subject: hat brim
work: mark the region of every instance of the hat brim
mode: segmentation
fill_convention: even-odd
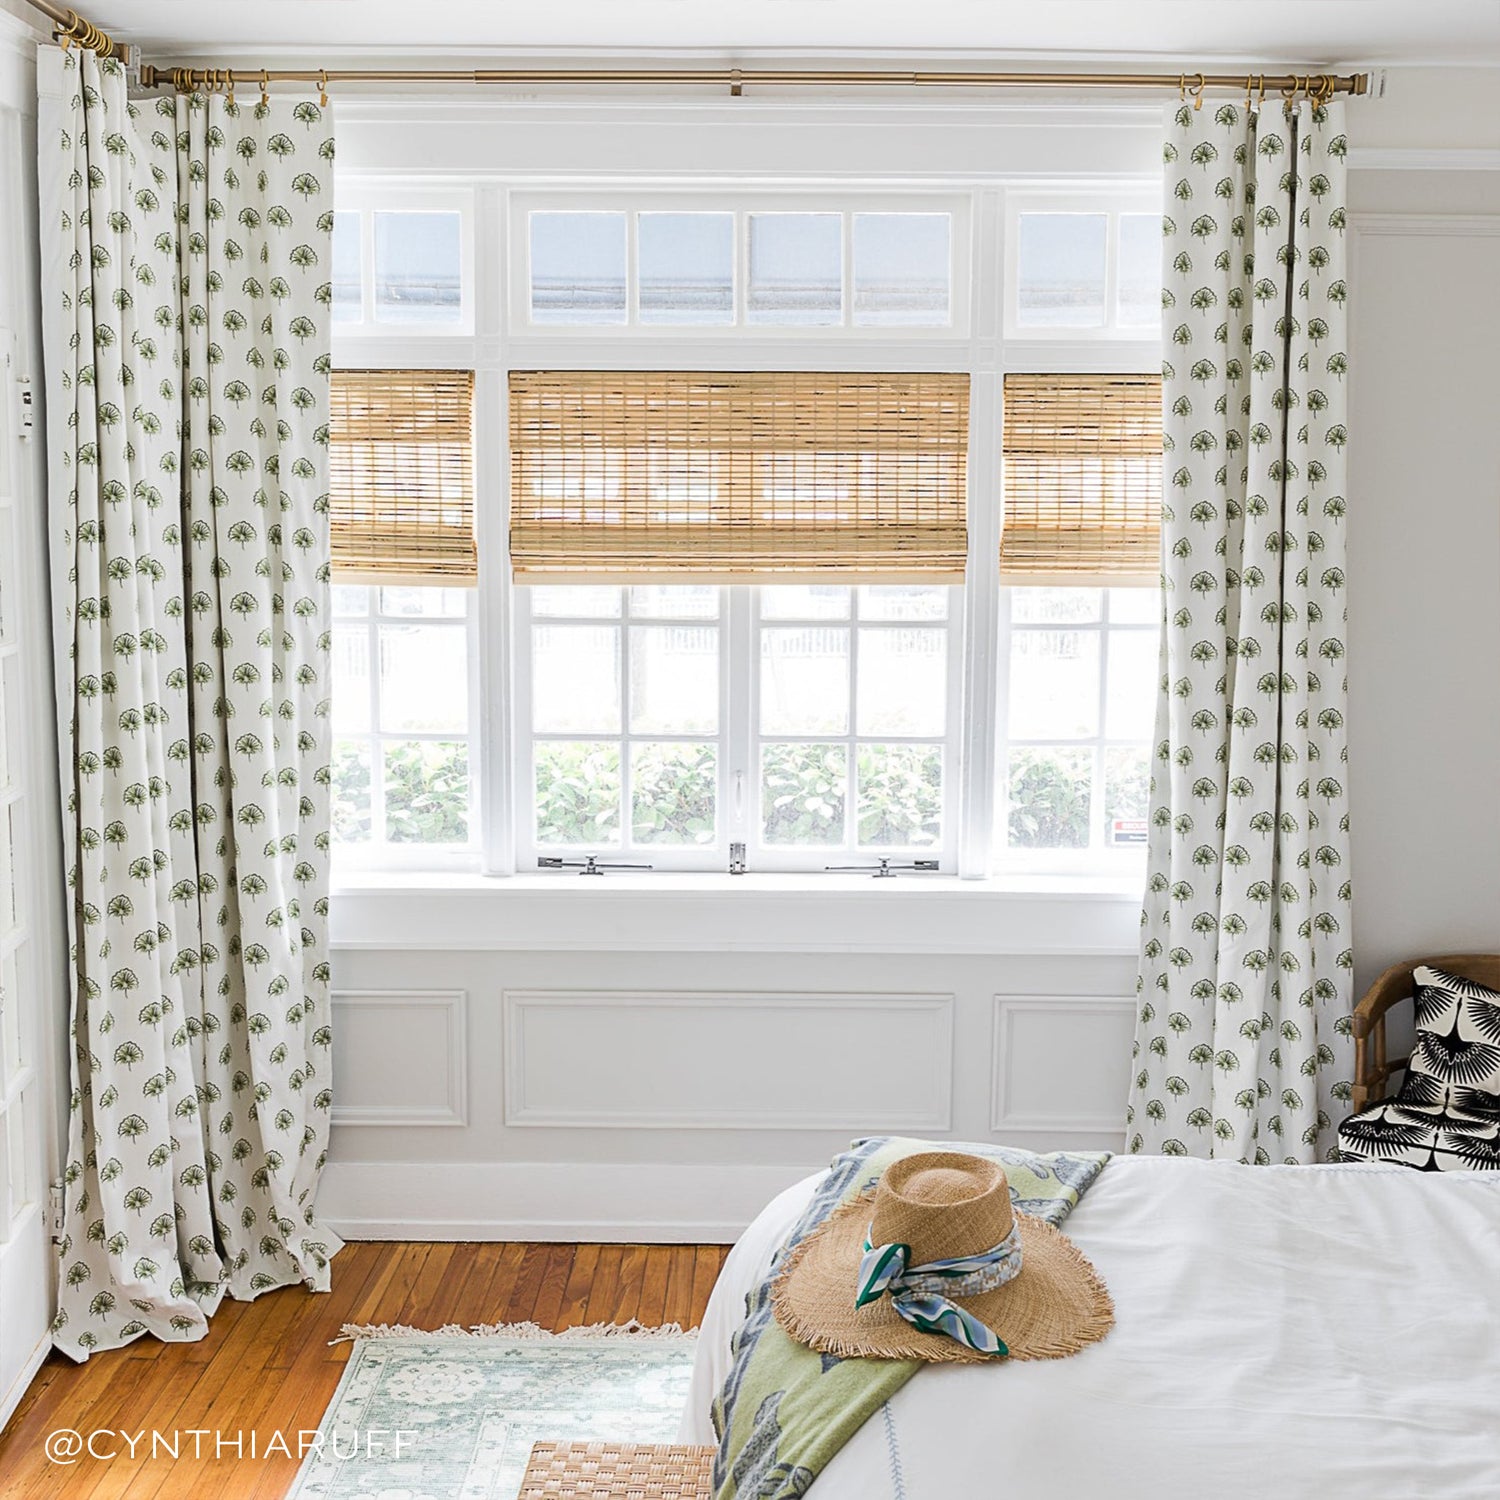
[[[902,1319],[888,1295],[856,1308],[855,1288],[874,1201],[873,1192],[838,1208],[794,1250],[773,1286],[773,1309],[778,1322],[793,1339],[819,1352],[840,1356],[970,1363],[994,1363],[994,1357],[974,1350],[945,1335],[921,1330]],[[1003,1287],[971,1297],[954,1299],[998,1335],[1014,1360],[1066,1357],[1103,1338],[1115,1321],[1111,1297],[1092,1265],[1066,1236],[1044,1220],[1016,1212],[1022,1245],[1022,1271]]]

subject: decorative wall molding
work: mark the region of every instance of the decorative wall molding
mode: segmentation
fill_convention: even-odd
[[[1350,226],[1361,235],[1441,237],[1500,237],[1500,214],[1357,213],[1350,216]]]
[[[1500,150],[1477,148],[1401,148],[1353,147],[1348,151],[1347,164],[1349,170],[1386,171],[1500,171]]]
[[[995,994],[993,1012],[990,1128],[1008,1141],[1017,1133],[1033,1132],[1045,1136],[1109,1136],[1117,1146],[1123,1139],[1130,1040],[1136,1002],[1130,997],[1103,996]],[[1026,1074],[1047,1080],[1048,1090],[1066,1100],[1069,1094],[1099,1098],[1097,1107],[1024,1108],[1015,1104]],[[1099,1034],[1086,1053],[1078,1051],[1070,1068],[1066,1052],[1069,1041],[1079,1040],[1080,1022]],[[1120,1074],[1118,1090],[1111,1090],[1107,1081],[1116,1070]],[[1029,1019],[1033,1036],[1023,1035]]]
[[[952,1122],[953,998],[951,994],[780,992],[767,993],[615,991],[595,990],[510,990],[502,996],[505,1125],[581,1129],[948,1131]]]
[[[390,1059],[391,1069],[409,1080],[413,1074],[412,1059],[422,1042],[429,1042],[437,1029],[441,1028],[441,1055],[427,1075],[437,1087],[430,1099],[383,1102],[377,1097],[351,1104],[338,1103],[338,1096],[347,1091],[346,1080],[339,1080],[331,1120],[335,1127],[467,1126],[467,991],[460,989],[333,990],[335,1054],[350,1024],[351,1014],[362,1010],[373,1013],[379,1033],[375,1039],[380,1053]],[[404,1009],[413,1013],[413,1030],[404,1039],[394,1012]]]

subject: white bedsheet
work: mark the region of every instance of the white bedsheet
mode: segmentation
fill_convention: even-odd
[[[1068,1359],[993,1367],[934,1366],[919,1372],[840,1452],[813,1486],[820,1500],[1289,1500],[1500,1500],[1500,1173],[1431,1174],[1381,1166],[1253,1167],[1179,1159],[1121,1157],[1112,1161],[1064,1226],[1101,1272],[1116,1302],[1116,1326],[1104,1341]],[[682,1440],[715,1443],[708,1408],[728,1369],[728,1340],[742,1319],[745,1293],[761,1276],[819,1179],[812,1177],[781,1194],[758,1217],[727,1260],[705,1318]]]

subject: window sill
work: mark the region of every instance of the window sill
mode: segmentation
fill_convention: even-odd
[[[499,878],[456,872],[352,871],[339,875],[334,888],[333,943],[339,949],[759,952],[850,952],[1134,956],[1142,880],[1108,875],[1010,875],[979,880],[908,874],[878,881],[869,876],[813,874],[615,873],[596,878],[530,874]]]

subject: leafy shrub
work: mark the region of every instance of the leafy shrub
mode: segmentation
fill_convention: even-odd
[[[843,837],[847,783],[847,754],[843,745],[796,743],[774,743],[763,746],[762,761],[763,838],[767,844],[814,846],[841,844]]]
[[[858,752],[859,789],[858,838],[862,846],[920,846],[938,843],[941,837],[942,785],[942,752],[938,747],[913,745],[862,745]]]
[[[717,751],[712,744],[662,742],[635,745],[632,757],[632,837],[637,844],[684,845],[712,843],[716,833]]]
[[[386,838],[393,843],[455,844],[468,842],[469,780],[466,743],[455,742],[405,741],[385,744],[384,751]]]
[[[1093,752],[1085,748],[1020,748],[1012,752],[1010,763],[1008,836],[1012,848],[1084,848],[1088,847]]]
[[[619,747],[614,743],[548,741],[536,743],[534,759],[535,799],[538,844],[582,845],[617,844],[619,839],[621,781]]]

